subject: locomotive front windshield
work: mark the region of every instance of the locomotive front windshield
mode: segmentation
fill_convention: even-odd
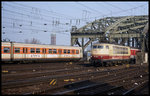
[[[93,49],[103,49],[104,46],[100,45],[96,46],[95,44],[93,47]]]
[[[97,46],[93,46],[93,49],[97,48]]]

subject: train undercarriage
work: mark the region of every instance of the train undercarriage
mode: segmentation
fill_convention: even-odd
[[[121,59],[113,60],[107,60],[97,59],[95,60],[90,60],[90,63],[94,66],[98,67],[99,66],[112,66],[126,64],[135,64],[135,61],[137,60],[133,59],[125,59],[119,60]]]

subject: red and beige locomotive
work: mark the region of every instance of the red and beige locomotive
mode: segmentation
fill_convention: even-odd
[[[132,62],[130,61],[135,62],[135,57],[136,53],[140,51],[139,49],[131,48],[127,46],[123,46],[114,44],[102,43],[98,44],[94,44],[92,49],[91,52],[91,57],[90,61],[93,65],[97,66],[96,65],[100,66],[98,65],[102,66],[114,64],[119,63],[128,63]]]
[[[48,45],[32,44],[19,43],[9,42],[1,42],[1,57],[2,61],[31,61],[35,60],[34,61],[42,60],[41,61],[49,60],[47,61],[69,61],[78,60],[82,58],[83,58],[82,49],[81,47],[65,46]]]

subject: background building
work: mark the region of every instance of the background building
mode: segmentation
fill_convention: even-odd
[[[51,45],[56,45],[56,34],[51,34]]]

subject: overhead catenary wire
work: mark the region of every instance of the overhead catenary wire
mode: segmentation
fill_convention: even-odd
[[[81,3],[77,2],[75,3],[82,5],[83,7],[87,7],[86,8],[91,10],[97,14],[105,14],[99,11],[89,7]]]
[[[138,6],[127,9],[125,9],[122,11],[113,12],[110,14],[117,14],[120,13],[118,14],[123,13],[129,11],[133,9],[139,8],[145,6],[145,4]],[[90,19],[95,18],[99,18],[101,15],[97,16],[90,17]],[[109,16],[110,12],[109,14],[106,14],[106,16]]]
[[[104,2],[104,3],[109,5],[113,7],[122,11],[125,9],[122,9],[122,8],[112,4],[107,2]]]
[[[25,30],[30,30],[30,32],[33,31],[40,31],[40,32],[44,33],[48,32],[52,32],[52,31],[41,29],[42,30],[38,29],[36,29],[30,28],[32,29],[28,28],[23,28],[23,29],[19,27],[16,27],[13,29],[17,28],[18,30],[18,32],[17,31],[13,32],[10,33],[9,31],[9,34],[13,33],[11,34],[18,33],[20,33],[19,30],[20,28],[21,30],[21,31]],[[69,33],[65,31],[67,30],[58,30],[60,31],[55,31],[55,33],[64,34]],[[12,26],[6,26],[6,28],[11,28],[12,30]],[[69,34],[68,34],[66,35],[71,35]],[[6,31],[5,34],[7,33]],[[29,31],[26,31],[28,32],[29,32]],[[24,32],[20,32],[22,33]],[[45,31],[46,31],[47,32],[45,32]],[[38,33],[39,32],[37,32],[37,33]]]
[[[59,17],[58,17],[50,16],[54,19],[52,21],[51,18],[50,18],[49,22],[51,19],[52,24],[53,22],[52,26],[53,24],[53,27],[60,25],[60,24],[64,25],[68,24],[66,23],[62,23],[59,21],[63,19],[59,19],[63,16]],[[34,15],[29,15],[18,12],[16,13],[15,11],[15,14],[24,15],[29,17],[30,18],[37,19],[39,18],[35,17]],[[19,7],[19,8],[18,7],[17,5],[17,7],[13,5],[8,4],[5,4],[5,7],[7,5],[8,6],[9,5],[9,7],[14,7],[19,9],[22,9],[22,8]],[[12,12],[10,13],[14,13],[14,11],[8,10],[7,9],[5,10],[3,7],[3,10],[7,11]],[[28,12],[29,13],[33,11],[25,10],[23,9],[23,10],[24,12]],[[40,14],[43,16],[46,18],[46,17],[49,18],[49,16],[47,15]],[[48,20],[41,18],[40,18],[38,19],[44,20],[47,22]],[[71,19],[72,20],[79,20],[77,19]],[[69,20],[68,18],[68,23],[70,21],[70,18]],[[32,7],[30,8],[34,8],[36,7]],[[70,26],[72,25],[70,24],[69,24]],[[25,7],[27,7],[26,5]],[[24,6],[24,5],[23,4],[23,6]],[[35,15],[36,15],[36,14],[35,13]],[[31,22],[32,24],[32,21]],[[62,22],[63,22],[63,21],[62,20]],[[73,24],[73,23],[72,22],[72,24]]]
[[[15,14],[19,14],[19,15],[25,15],[25,16],[28,16],[29,18],[38,19],[38,18],[32,15],[27,15],[27,14],[24,14],[19,12],[15,12]],[[57,20],[59,20],[59,21],[56,21],[56,20],[54,21],[54,19],[53,20],[51,20],[51,22],[54,22],[57,23],[57,24],[54,25],[59,25],[60,24],[66,25],[66,23],[63,24],[63,23],[60,23],[60,20],[63,20],[59,18],[58,19],[55,17]],[[8,10],[3,8],[3,10],[11,12],[11,13],[14,13],[14,11]],[[30,11],[26,11],[26,12],[30,12]],[[45,21],[49,21],[44,19]],[[46,16],[46,15],[43,15],[43,16]],[[71,20],[74,20],[74,19],[71,19]],[[78,20],[78,19],[75,19],[75,20]],[[70,20],[68,20],[68,23]],[[52,18],[54,18],[53,16]],[[39,18],[40,20],[41,18]],[[69,25],[71,25],[70,23]],[[47,15],[48,18],[48,15]],[[6,4],[5,5],[6,5]],[[7,5],[8,5],[8,4]],[[35,18],[34,17],[35,17]],[[42,19],[43,19],[43,18]],[[81,19],[80,19],[81,20]],[[49,20],[50,21],[50,20]]]
[[[23,5],[23,4],[19,4],[20,6],[24,6],[24,7],[31,7],[31,8],[36,8],[36,7],[31,7],[31,6]],[[91,18],[97,18],[97,17],[92,17],[88,19],[91,19]],[[46,12],[48,12],[48,10],[42,9],[45,10]],[[73,18],[68,18],[70,19],[73,20]],[[112,12],[112,14],[116,14]],[[80,18],[80,20],[84,20]],[[83,4],[80,3],[82,6]],[[40,9],[38,8],[39,10],[41,10],[41,8]],[[18,4],[18,3],[15,3],[15,4]],[[52,11],[49,11],[49,12],[52,12]],[[56,12],[53,12],[53,13],[56,13]],[[88,6],[86,6],[87,8]],[[76,19],[74,19],[75,21]],[[102,14],[105,15],[105,14]],[[98,17],[100,17],[98,16]],[[14,3],[14,2],[13,2]],[[77,3],[78,3],[78,2]],[[112,4],[111,4],[112,5]],[[84,5],[85,6],[85,5]],[[113,6],[114,6],[114,5]],[[116,6],[115,6],[116,7]],[[93,10],[93,9],[92,9]],[[129,10],[130,10],[130,9]],[[119,12],[120,12],[120,11]]]
[[[138,7],[134,7],[133,9],[137,8]],[[121,13],[119,12],[121,11],[117,12],[115,13]],[[131,10],[132,8],[131,9],[127,9],[127,10]],[[23,15],[22,13],[21,15]],[[81,18],[80,20],[82,20]],[[139,7],[140,7],[140,6],[139,5]],[[125,9],[125,11],[126,11],[126,10]],[[95,18],[95,17],[94,16],[94,18]],[[71,20],[72,20],[72,19],[71,18]],[[47,21],[47,20],[46,19],[46,21]],[[61,24],[61,23],[60,22],[60,24]]]
[[[75,18],[74,16],[72,17],[62,14],[60,14],[56,12],[47,10],[40,8],[33,7],[19,3],[13,4],[16,2],[11,2],[13,3],[5,3],[5,6],[2,6],[2,9],[3,10],[5,14],[0,18],[4,19],[4,17],[7,18],[15,18],[19,20],[20,21],[18,21],[14,19],[9,19],[10,22],[12,22],[11,27],[9,26],[9,22],[2,22],[2,24],[6,26],[4,26],[5,28],[3,29],[2,27],[3,32],[4,30],[5,36],[9,34],[6,33],[24,34],[29,33],[27,32],[31,32],[34,34],[39,33],[53,32],[51,31],[54,27],[55,29],[59,28],[60,30],[56,30],[55,32],[59,34],[59,33],[62,34],[66,33],[70,35],[69,32],[65,32],[67,28],[73,25],[79,26],[80,24],[82,27],[81,22],[82,24],[84,20],[81,18]],[[86,5],[81,3],[80,5],[82,5],[84,10],[85,10],[86,7],[88,12],[90,10],[90,12],[93,13],[99,14],[99,16],[91,16],[95,18],[88,17],[87,14],[84,19],[87,19],[93,21],[93,19],[98,18],[100,19],[100,17],[106,15],[108,16],[109,15],[105,13],[105,14],[98,12],[100,10],[95,9],[92,7]],[[136,8],[137,6],[134,8],[136,9],[131,9],[130,11],[130,7],[128,10],[124,8],[122,11],[122,9],[118,9],[119,11],[112,11],[111,14],[116,14],[123,13],[123,11],[128,12],[137,9],[141,7]],[[17,13],[9,12],[3,9],[8,8],[13,8],[9,11],[14,11],[19,12]],[[7,17],[8,14],[13,14],[11,15]],[[140,9],[139,13],[142,12]],[[17,14],[19,13],[23,13],[24,14]],[[17,11],[12,9],[17,9]],[[94,9],[94,10],[92,10],[90,9]],[[21,24],[21,26],[18,25]],[[30,13],[32,14],[27,14]],[[63,29],[64,27],[64,30],[62,30]],[[108,5],[110,5],[109,3]],[[115,8],[117,9],[117,7]],[[10,9],[6,9],[8,10]],[[89,14],[91,15],[93,14]],[[66,19],[66,23],[65,21]],[[9,6],[10,5],[12,6]],[[126,10],[128,11],[125,11]],[[134,13],[133,14],[134,16]],[[6,23],[8,24],[5,24]],[[27,28],[28,27],[30,28]],[[62,29],[61,28],[62,26]],[[16,30],[16,33],[15,32]],[[45,31],[47,32],[44,32]]]
[[[72,18],[77,19],[75,18],[71,16],[65,15],[61,13],[53,12],[55,11],[50,11],[45,9],[33,7],[28,5],[24,5],[19,3],[12,2],[15,4],[19,4],[18,5],[26,7],[35,8],[39,10],[40,10],[52,13],[56,15],[58,15],[62,17],[63,16],[68,19],[72,19],[74,19]],[[71,18],[69,18],[69,17],[70,17]]]
[[[18,14],[25,16],[25,15],[30,17],[31,19],[31,17],[36,20],[39,18],[34,18],[34,16],[31,16],[26,14],[20,13],[18,11]],[[40,19],[45,21],[43,22],[49,22],[49,21],[53,22],[55,20],[42,19]],[[81,19],[76,19],[76,25],[78,21],[79,23],[79,20],[83,20]],[[64,23],[62,23],[62,25],[67,25]],[[58,24],[58,21],[56,20],[57,22],[54,23]],[[34,22],[29,22],[32,24]],[[134,9],[137,8],[136,6]],[[4,7],[3,10],[5,10]],[[119,10],[118,14],[120,12]],[[128,10],[130,10],[129,8]],[[6,6],[6,5],[5,4],[5,6]],[[31,8],[32,8],[32,7],[31,6]],[[125,10],[124,9],[124,11],[125,11]],[[17,13],[16,12],[16,14],[17,14]],[[94,18],[95,18],[95,17],[94,16]],[[70,20],[70,19],[69,18],[69,20]],[[72,19],[71,18],[71,20],[72,20]],[[61,23],[60,22],[60,24],[61,24]]]
[[[33,25],[35,26],[31,26],[28,24],[21,24],[20,22],[20,24],[12,22],[6,22],[6,21],[2,23],[4,24],[11,25],[12,25],[14,29],[17,25],[18,26],[22,27],[23,26],[27,26],[29,28],[30,27],[34,27],[38,28],[42,27],[43,29],[44,25],[46,27],[44,24],[41,26],[42,25],[38,26]],[[56,28],[63,29],[65,28],[59,27]],[[4,26],[6,25],[2,25]],[[5,28],[6,28],[7,27],[5,27]]]
[[[44,33],[46,31],[46,32],[51,32],[51,31],[47,31],[47,30],[51,30],[50,28],[47,27],[44,27],[45,25],[42,25],[42,26],[40,25],[40,26],[36,26],[34,25],[32,27],[28,24],[15,23],[15,27],[13,22],[7,22],[5,21],[3,22],[3,25],[5,27],[5,29],[7,29],[7,25],[10,25],[12,29],[17,29],[18,28],[18,29],[22,29],[23,30],[24,28],[28,28],[30,30],[31,28],[32,30],[38,30],[38,29],[42,29]],[[59,30],[59,33],[63,33],[64,31],[66,32],[66,30],[67,30],[67,32],[70,32],[68,31],[70,29],[62,28],[62,27],[57,27],[57,29],[61,29],[61,30]],[[33,29],[36,28],[36,29]],[[7,24],[5,25],[5,24]],[[21,26],[20,26],[21,25]],[[19,27],[18,26],[19,26]],[[48,28],[48,29],[47,28]],[[63,29],[63,30],[62,30]]]
[[[65,34],[63,32],[66,32],[66,30],[59,30],[59,31],[55,31],[56,33],[62,33],[62,34]],[[44,30],[38,30],[39,27],[36,28],[36,29],[34,29],[32,28],[32,30],[45,31],[45,29]],[[12,22],[7,22],[5,21],[5,23],[9,24],[12,23]],[[28,26],[31,27],[28,25],[23,24],[23,26]],[[24,28],[23,29],[19,27],[17,27],[18,29],[21,29],[24,30]],[[13,22],[13,29],[14,29],[14,22]],[[25,30],[28,30],[29,29],[30,30],[31,28],[25,29]],[[9,19],[14,19],[14,18],[9,18]],[[51,32],[51,31],[46,31],[46,32]],[[32,27],[35,27],[35,26],[32,26]],[[59,27],[59,29],[61,28]],[[6,31],[5,33],[7,33]],[[44,27],[44,24],[43,24]],[[6,17],[5,17],[6,18]],[[21,20],[22,21],[22,20]],[[29,23],[29,22],[28,22]],[[16,24],[16,23],[15,23]],[[21,23],[20,23],[21,24]],[[19,24],[18,24],[19,25]],[[16,27],[15,28],[16,28]],[[21,32],[22,33],[22,32]]]
[[[6,7],[16,8],[21,9],[21,11],[30,12],[27,14],[32,13],[30,14],[35,14],[34,10],[36,10],[38,12],[42,12],[39,10],[36,9],[38,8],[33,9],[35,8],[32,8],[28,10],[24,9],[21,7],[16,6],[8,4],[4,4],[9,6]],[[38,15],[42,17],[43,16],[47,17],[50,18],[48,17],[56,18],[63,18],[59,16],[60,17],[58,17],[55,15],[56,16],[52,15],[54,16],[49,15],[45,14],[47,15],[44,14],[44,16],[42,13],[38,13]],[[65,18],[64,20],[66,20]],[[31,11],[29,11],[29,10],[30,10]],[[61,20],[62,20],[63,19],[61,19]]]
[[[50,21],[52,22],[52,20],[45,19],[41,19],[41,18],[29,15],[22,13],[10,10],[5,9],[3,8],[4,11],[7,11],[11,13],[14,13],[26,16],[31,18],[32,16],[32,19],[40,19],[47,22]],[[64,23],[60,23],[60,24],[65,25]]]

